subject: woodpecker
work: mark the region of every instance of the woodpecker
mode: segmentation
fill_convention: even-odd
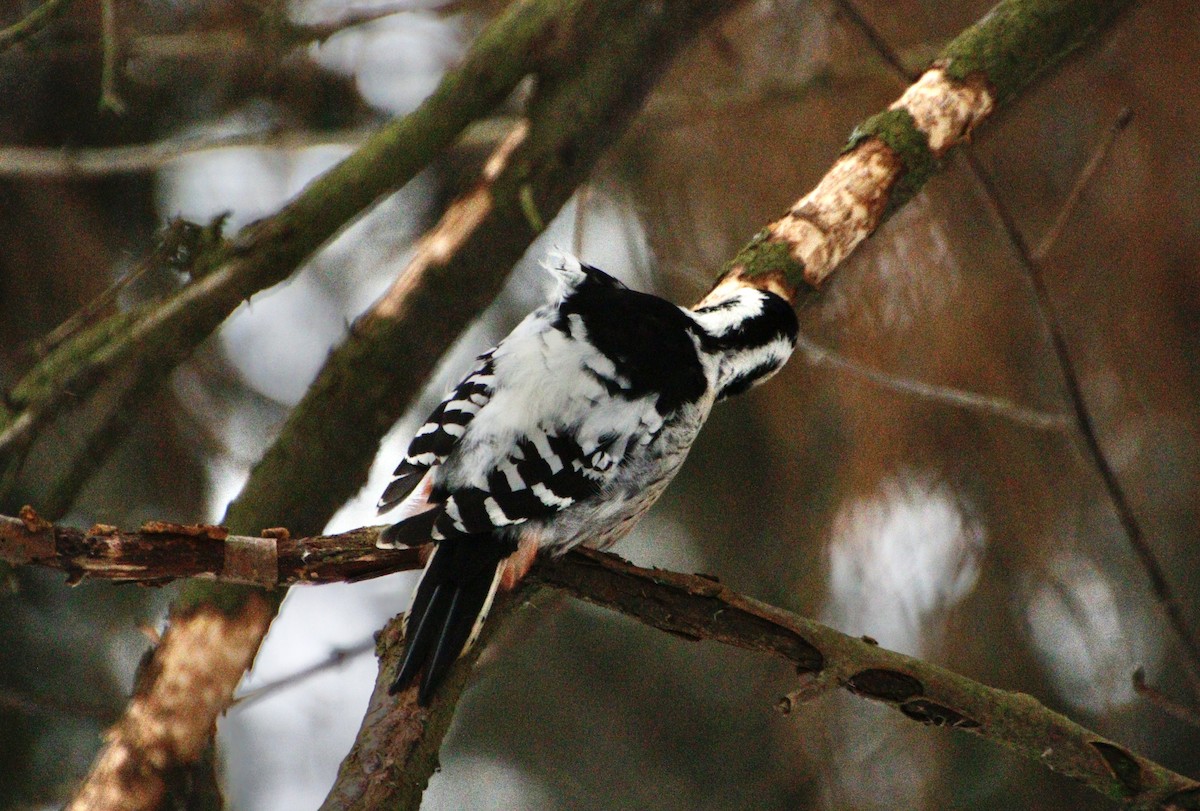
[[[628,533],[677,473],[714,403],[764,381],[780,369],[793,351],[799,327],[793,308],[777,294],[748,286],[720,285],[692,311],[627,287],[601,270],[561,254],[545,266],[560,280],[557,299],[533,311],[500,343],[477,358],[474,366],[416,433],[378,504],[381,514],[398,508],[398,521],[382,532],[377,545],[386,549],[435,542],[406,620],[406,649],[390,693],[406,689],[421,675],[418,703],[426,707],[455,659],[473,643],[498,588],[511,589],[529,570],[539,549],[557,555],[579,544],[604,549]]]

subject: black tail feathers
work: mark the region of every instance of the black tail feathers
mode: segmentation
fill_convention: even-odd
[[[467,647],[490,605],[500,563],[515,550],[515,545],[489,536],[468,536],[441,541],[429,561],[417,589],[407,622],[407,645],[397,676],[388,692],[394,694],[410,686],[420,673],[424,673],[418,695],[418,705],[427,706],[452,665]]]

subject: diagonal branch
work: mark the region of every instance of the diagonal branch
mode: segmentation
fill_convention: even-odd
[[[1033,290],[1035,307],[1048,332],[1070,404],[1072,421],[1113,508],[1124,535],[1148,578],[1153,595],[1166,616],[1168,624],[1184,650],[1184,669],[1195,691],[1200,692],[1200,641],[1190,623],[1161,562],[1150,544],[1119,480],[1101,445],[1051,293],[1047,285],[1042,265],[1074,211],[1082,194],[1119,135],[1132,119],[1132,111],[1125,107],[1102,136],[1052,223],[1035,248],[1031,247],[989,177],[973,154],[966,153],[966,163],[988,206],[1014,249]],[[838,8],[860,31],[898,76],[908,79],[913,77],[882,36],[859,12],[851,0],[838,0]]]
[[[1031,696],[992,688],[939,666],[881,648],[870,640],[850,637],[824,625],[731,591],[713,578],[638,567],[608,553],[576,549],[559,558],[541,559],[523,590],[499,602],[488,623],[493,629],[521,605],[540,600],[551,588],[622,613],[652,627],[692,641],[711,641],[783,658],[797,666],[806,699],[835,686],[893,707],[912,720],[979,736],[1134,807],[1149,809],[1189,808],[1200,796],[1200,783],[1173,772],[1045,707]],[[386,692],[403,646],[398,621],[392,621],[379,638],[380,675],[355,749],[345,762],[326,808],[414,807],[424,787],[421,770],[402,767],[419,760],[431,770],[436,763],[436,742],[453,712],[453,702],[437,702],[428,711],[412,705],[407,694],[392,698]],[[133,534],[108,527],[90,533],[44,524],[28,513],[22,518],[0,517],[0,558],[16,562],[13,550],[24,549],[26,561],[63,568],[57,561],[69,550],[86,557],[108,557],[104,565],[89,569],[89,576],[128,580],[135,571],[162,577],[188,570],[187,551],[206,545],[218,551],[208,557],[237,559],[247,539],[219,538],[221,528],[152,524]],[[330,582],[355,579],[384,574],[418,565],[419,549],[383,552],[374,548],[376,529],[364,528],[333,536],[292,540],[282,531],[252,542],[276,546],[281,581]],[[321,550],[322,564],[305,570],[282,561],[303,559],[303,550]],[[467,685],[471,668],[459,665],[445,690],[458,693]],[[174,718],[176,709],[147,705],[143,722]],[[389,758],[371,760],[368,754],[386,752]]]
[[[20,20],[0,30],[0,54],[41,31],[69,8],[75,0],[46,0]]]
[[[461,66],[447,73],[433,94],[413,112],[382,129],[354,153],[311,183],[277,214],[247,227],[234,240],[219,244],[198,260],[193,282],[164,303],[107,318],[64,343],[27,374],[9,393],[7,408],[0,408],[0,435],[26,412],[34,415],[19,441],[0,450],[0,504],[14,510],[32,484],[21,480],[21,466],[34,441],[61,414],[85,404],[106,385],[119,380],[121,391],[130,392],[157,385],[246,298],[285,279],[318,249],[382,197],[407,183],[477,118],[489,114],[532,69],[554,70],[571,63],[591,40],[595,19],[572,0],[538,0],[514,4],[482,33]],[[118,392],[111,397],[125,406],[87,430],[97,435],[121,434],[133,403]]]

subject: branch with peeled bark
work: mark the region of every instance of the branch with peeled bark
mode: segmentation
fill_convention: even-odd
[[[274,588],[302,584],[355,581],[422,567],[425,548],[379,549],[374,546],[380,528],[365,527],[338,535],[292,538],[286,529],[269,529],[257,536],[238,536],[222,526],[149,522],[133,532],[98,524],[86,530],[50,524],[26,507],[18,517],[0,516],[0,561],[12,565],[33,564],[65,572],[71,585],[86,579],[153,586],[184,578],[202,578],[229,584]]]
[[[711,641],[780,657],[796,665],[802,686],[780,702],[783,712],[836,687],[890,705],[914,721],[980,736],[1109,796],[1140,808],[1192,808],[1200,798],[1200,783],[1173,772],[1045,707],[1031,696],[992,688],[936,665],[906,656],[731,591],[712,577],[637,567],[612,554],[576,549],[560,558],[541,559],[522,589],[498,602],[488,625],[494,630],[508,614],[553,589],[622,613],[652,627],[694,641]],[[241,538],[218,527],[150,523],[135,533],[99,526],[88,531],[52,526],[29,512],[18,518],[0,516],[0,559],[51,566],[71,572],[87,566],[88,577],[153,583],[197,572],[234,582],[314,583],[353,580],[419,567],[423,549],[376,550],[376,528],[363,528],[338,535],[292,540],[284,530],[269,531],[264,538]],[[386,693],[403,647],[399,623],[393,620],[379,637],[380,673],[357,745],[342,767],[326,808],[415,807],[437,757],[437,742],[453,714],[454,703],[440,701],[427,710],[414,705],[408,692],[394,697]],[[235,655],[199,660],[194,656],[155,656],[175,671],[154,676],[172,682],[174,691],[136,691],[130,710],[111,734],[106,758],[131,760],[129,745],[163,758],[189,754],[170,748],[194,746],[198,739],[189,728],[198,716],[191,692],[206,667],[240,671],[247,664]],[[206,653],[218,648],[209,637],[225,632],[210,608],[200,606],[187,631],[162,642]],[[481,642],[444,689],[459,693],[466,685]],[[78,807],[105,807],[102,795],[80,795]],[[405,768],[418,761],[431,770]],[[369,758],[387,751],[388,758]]]
[[[811,294],[861,242],[874,233],[889,215],[909,200],[941,166],[941,161],[956,147],[969,142],[976,128],[1042,74],[1065,58],[1130,4],[1132,0],[1005,0],[945,47],[934,63],[886,110],[866,120],[855,129],[845,150],[819,184],[790,208],[784,216],[761,230],[727,267],[722,279],[728,283],[751,283],[780,290],[802,299]]]

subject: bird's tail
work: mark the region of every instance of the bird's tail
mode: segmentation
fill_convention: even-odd
[[[419,706],[427,706],[453,663],[475,640],[493,600],[501,574],[501,564],[514,550],[515,546],[489,536],[470,536],[439,541],[425,568],[406,621],[407,645],[396,678],[388,692],[394,694],[408,687],[423,672],[418,698]]]

